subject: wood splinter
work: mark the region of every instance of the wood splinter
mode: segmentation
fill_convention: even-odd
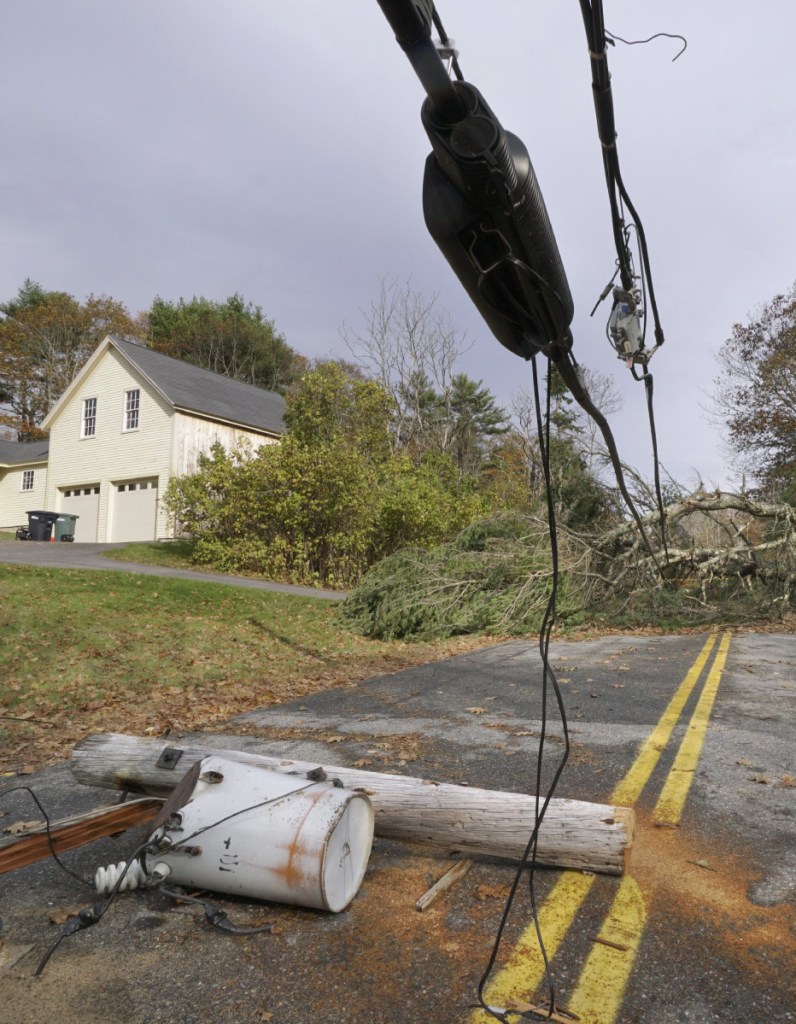
[[[459,880],[469,872],[473,862],[466,858],[458,861],[432,886],[415,902],[415,909],[421,912],[427,909],[437,898],[440,894],[449,889]]]
[[[597,936],[593,936],[592,941],[626,953],[629,949],[628,946]]]

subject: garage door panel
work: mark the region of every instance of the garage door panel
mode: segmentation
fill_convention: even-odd
[[[75,542],[92,543],[97,542],[97,533],[99,506],[100,487],[98,483],[86,486],[61,489],[60,512],[78,516],[75,525]]]
[[[158,478],[147,478],[130,481],[119,481],[112,484],[112,502],[110,540],[114,542],[139,541],[147,541],[156,539],[156,526],[158,491]]]

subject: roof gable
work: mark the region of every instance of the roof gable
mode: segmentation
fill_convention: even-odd
[[[115,349],[127,363],[134,367],[168,404],[176,410],[195,414],[210,419],[280,437],[285,431],[284,419],[285,403],[281,395],[201,368],[187,362],[170,357],[138,344],[107,335],[44,419],[42,426],[48,428],[83,380],[109,348]]]

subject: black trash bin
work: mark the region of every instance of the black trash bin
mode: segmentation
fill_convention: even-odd
[[[39,510],[27,511],[28,521],[29,539],[33,541],[50,541],[52,533],[53,527],[58,517],[57,513]]]

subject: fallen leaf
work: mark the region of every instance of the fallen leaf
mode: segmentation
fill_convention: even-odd
[[[269,1021],[273,1019],[274,1015],[272,1012],[266,1011],[260,1011],[259,1020],[262,1021]]]
[[[51,912],[49,916],[49,923],[57,925],[64,925],[70,918],[75,917],[79,914],[81,908],[76,909],[59,911],[57,910]]]
[[[478,715],[486,713],[487,709],[483,707],[475,706],[464,708],[467,712]]]
[[[353,762],[352,767],[357,768],[361,768],[372,764],[372,760],[364,758]]]
[[[760,784],[769,784],[770,780],[766,777],[762,775],[754,775],[749,777],[749,781]]]
[[[751,766],[751,761],[745,758],[742,758],[738,760],[737,759],[736,764],[743,766],[747,766],[747,767]]]
[[[18,821],[4,828],[3,832],[13,835],[18,835],[33,829],[41,827],[45,824],[43,821],[34,820],[30,821]]]
[[[480,901],[484,901],[488,899],[496,899],[505,898],[509,891],[509,887],[504,885],[497,885],[481,884],[476,887],[474,894],[476,899]]]
[[[786,774],[780,777],[781,784],[788,787],[792,787],[796,786],[796,778],[792,775]]]

